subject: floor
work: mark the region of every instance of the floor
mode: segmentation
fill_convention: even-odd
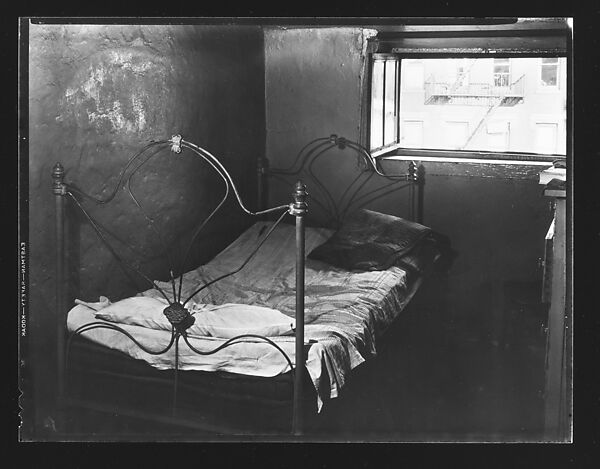
[[[508,311],[502,321],[503,330],[497,336],[491,332],[489,313],[491,306],[485,298],[474,298],[470,306],[462,302],[458,315],[456,301],[448,300],[442,292],[429,290],[420,296],[419,300],[387,333],[377,358],[370,367],[359,369],[346,389],[345,402],[339,400],[339,408],[329,408],[332,423],[322,434],[333,439],[392,441],[541,441],[543,425],[543,394],[545,338],[543,326],[545,321],[544,308],[510,308],[515,305],[510,298],[502,304]],[[539,286],[532,284],[516,284],[518,296],[525,301],[538,297]],[[507,294],[513,293],[514,288],[509,288]]]
[[[339,399],[333,399],[320,417],[321,427],[307,439],[318,441],[441,441],[505,442],[514,441],[533,442],[542,440],[543,406],[542,398],[545,342],[543,312],[527,306],[527,302],[534,303],[538,297],[539,285],[506,283],[505,296],[517,296],[503,299],[502,329],[500,334],[492,334],[495,323],[489,316],[493,306],[485,288],[478,294],[448,296],[444,280],[439,278],[424,285],[410,306],[387,332],[380,343],[378,356],[366,366],[357,367]],[[95,431],[85,439],[158,440],[173,433],[167,426],[154,426],[126,419],[106,418],[91,414],[77,416],[79,420],[87,418]],[[203,439],[203,435],[195,434],[194,439]]]

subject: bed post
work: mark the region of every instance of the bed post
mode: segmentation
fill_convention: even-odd
[[[65,306],[64,302],[65,284],[65,276],[64,269],[65,265],[64,234],[64,227],[66,186],[64,183],[64,168],[60,163],[56,163],[52,171],[53,187],[53,193],[55,197],[55,202],[56,256],[56,320],[57,358],[57,403],[61,402],[64,394],[65,350],[65,327],[66,327],[64,314]]]
[[[411,221],[416,221],[415,206],[415,186],[417,183],[417,170],[416,165],[414,161],[410,161],[408,165],[408,170],[407,179],[411,182],[409,186],[409,200],[410,208],[409,213]]]
[[[263,210],[265,207],[266,193],[266,180],[269,164],[268,158],[259,156],[257,160],[257,210]]]
[[[424,201],[424,196],[425,174],[425,167],[421,163],[417,169],[417,174],[416,172],[417,180],[417,195],[418,199],[417,206],[417,222],[423,225]]]
[[[304,218],[307,212],[307,206],[306,199],[308,195],[306,191],[306,187],[300,180],[295,185],[294,199],[294,203],[290,205],[290,213],[296,217],[296,299],[295,328],[295,359],[294,382],[293,405],[293,417],[292,430],[294,435],[303,435],[303,414],[302,409],[304,373],[305,369],[304,334],[304,306],[305,260],[305,235]]]

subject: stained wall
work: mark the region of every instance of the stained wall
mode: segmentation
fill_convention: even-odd
[[[55,345],[55,259],[54,204],[50,174],[55,163],[60,162],[66,170],[66,180],[101,200],[110,196],[128,159],[151,141],[167,139],[176,134],[211,151],[229,169],[249,209],[255,208],[256,178],[256,158],[264,152],[264,57],[262,31],[257,27],[174,25],[29,25],[28,95],[29,99],[29,309],[28,340],[32,348],[32,397],[36,404],[27,406],[23,417],[32,432],[51,432],[53,411],[46,406],[53,384]],[[199,219],[209,214],[223,196],[224,184],[209,166],[185,150],[181,156],[154,147],[138,161],[148,161],[134,176],[130,187],[146,213],[142,213],[124,189],[119,189],[111,203],[98,205],[79,197],[79,201],[106,230],[106,235],[124,260],[143,259],[138,267],[151,279],[166,279],[171,265],[184,249]],[[72,222],[67,226],[70,297],[94,302],[103,294],[113,301],[150,287],[140,276],[128,276],[70,201],[67,210]],[[209,223],[192,250],[186,269],[209,259],[230,242],[252,221],[231,203],[226,204],[227,215],[218,215]],[[161,243],[155,229],[164,237]]]

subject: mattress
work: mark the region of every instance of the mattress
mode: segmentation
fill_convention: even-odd
[[[215,432],[280,434],[290,431],[292,413],[293,377],[291,372],[267,378],[258,376],[235,374],[226,372],[178,371],[176,407],[173,415],[174,381],[174,370],[159,370],[142,360],[132,359],[125,353],[108,348],[78,336],[72,343],[72,355],[68,372],[68,394],[70,402],[93,408],[99,403],[113,415],[150,416],[167,420],[174,419],[178,425]],[[305,428],[318,425],[316,392],[310,378],[305,374],[303,408]]]
[[[417,290],[422,276],[414,274],[428,268],[438,257],[434,246],[422,248],[385,271],[350,272],[307,258],[305,277],[305,340],[315,341],[308,353],[306,367],[315,390],[319,410],[324,400],[337,397],[350,371],[377,353],[377,340],[401,312]],[[293,319],[295,313],[295,227],[282,223],[241,271],[210,286],[194,296],[191,301],[210,304],[241,303],[274,308]],[[260,377],[275,377],[289,372],[289,365],[276,349],[265,343],[251,341],[231,346],[213,355],[205,356],[197,355],[181,342],[179,365],[183,371],[219,372]],[[206,282],[239,268],[257,245],[270,225],[266,222],[258,222],[243,233],[240,237],[208,263],[185,274],[182,290],[184,300]],[[164,355],[152,355],[144,352],[125,336],[112,330],[97,329],[84,334],[86,339],[145,362],[160,371],[173,368],[174,348]],[[158,350],[169,342],[171,333],[137,326],[122,326],[144,345]],[[83,324],[96,320],[92,309],[77,304],[69,313],[67,324],[71,331]],[[308,227],[306,231],[306,254],[332,236],[332,230]],[[189,339],[193,346],[201,350],[211,350],[223,343],[224,339],[208,337]],[[295,364],[294,337],[282,336],[270,338],[285,351]],[[139,295],[160,297],[158,290],[148,290]],[[167,292],[171,284],[157,282]]]

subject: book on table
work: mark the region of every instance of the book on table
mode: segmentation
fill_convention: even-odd
[[[557,179],[561,181],[566,181],[566,169],[564,168],[556,167],[552,166],[540,172],[539,177],[539,184],[545,185],[554,179]]]

